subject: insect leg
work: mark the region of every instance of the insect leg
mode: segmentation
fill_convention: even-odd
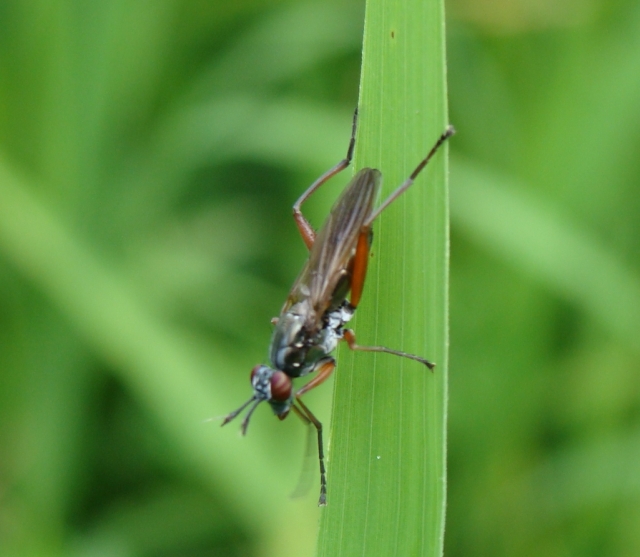
[[[386,208],[405,191],[412,185],[416,178],[445,141],[455,133],[453,126],[449,125],[446,130],[442,133],[427,155],[417,166],[406,181],[402,184],[375,210],[364,223],[364,226],[370,226],[373,222],[380,214]]]
[[[329,377],[336,367],[334,358],[328,358],[325,362],[320,365],[317,375],[295,393],[295,401],[292,408],[302,419],[312,423],[315,427],[317,431],[318,441],[318,447],[321,481],[321,488],[319,502],[319,506],[326,506],[326,474],[324,462],[324,454],[322,436],[322,425],[308,408],[302,401],[300,397],[304,394],[322,383]],[[297,403],[301,408],[295,407]]]
[[[378,352],[383,352],[407,358],[417,361],[427,366],[431,370],[435,369],[435,364],[421,357],[408,353],[379,346],[361,346],[356,343],[355,333],[350,329],[345,329],[343,337],[351,350]]]
[[[315,181],[311,185],[300,197],[295,203],[293,207],[293,215],[304,242],[308,249],[311,249],[315,239],[316,233],[311,225],[301,212],[300,207],[318,188],[332,177],[349,166],[351,162],[355,145],[355,141],[358,110],[354,112],[352,127],[352,132],[346,156],[342,161],[326,172]]]
[[[299,389],[295,394],[295,398],[297,399],[322,383],[329,377],[334,370],[336,366],[335,360],[332,357],[323,362],[318,369],[317,374],[315,377]]]
[[[354,310],[358,306],[362,293],[366,276],[371,242],[371,231],[370,227],[363,227],[358,238],[355,254],[353,260],[353,266],[351,275],[350,296],[350,303]]]
[[[326,506],[326,496],[327,492],[326,471],[324,461],[324,454],[322,432],[322,424],[309,409],[300,399],[297,399],[292,407],[294,411],[301,419],[307,423],[311,423],[315,426],[317,433],[321,485],[318,506]],[[299,409],[296,404],[300,406]]]

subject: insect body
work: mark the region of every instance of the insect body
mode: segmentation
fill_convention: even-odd
[[[267,401],[278,418],[283,419],[293,410],[304,422],[313,424],[317,430],[321,483],[319,506],[326,505],[326,477],[323,452],[322,425],[302,401],[301,396],[326,380],[336,367],[335,359],[330,355],[342,339],[354,350],[384,352],[416,360],[433,370],[434,364],[418,356],[378,346],[358,346],[353,331],[344,327],[353,316],[362,295],[372,237],[372,223],[384,209],[408,188],[445,140],[456,132],[450,125],[406,181],[399,187],[375,210],[374,203],[381,184],[381,172],[370,168],[362,169],[352,180],[334,205],[327,219],[317,234],[301,212],[300,207],[316,189],[350,164],[355,143],[356,113],[346,158],[320,177],[306,190],[293,207],[294,218],[304,241],[310,251],[308,260],[294,284],[278,318],[273,319],[274,326],[269,355],[270,365],[257,365],[251,372],[253,396],[237,410],[226,416],[222,424],[227,424],[248,406],[249,410],[242,423],[242,432],[245,433],[252,413],[261,402]],[[316,375],[296,392],[293,388],[293,379],[312,373]]]

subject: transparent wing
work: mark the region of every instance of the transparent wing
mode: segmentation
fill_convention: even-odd
[[[306,425],[306,439],[302,465],[299,478],[295,487],[290,496],[293,499],[305,497],[309,492],[311,487],[315,485],[315,480],[317,472],[317,458],[316,435],[316,430],[309,421]]]
[[[365,168],[354,177],[333,207],[327,219],[318,233],[306,263],[294,284],[282,311],[307,298],[313,314],[309,314],[307,320],[308,325],[318,321],[331,304],[333,295],[340,281],[350,280],[350,265],[363,224],[372,211],[381,183],[381,175],[378,170]]]

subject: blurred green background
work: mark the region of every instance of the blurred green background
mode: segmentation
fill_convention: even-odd
[[[291,203],[316,176],[343,157],[357,92],[364,3],[351,0],[304,2],[257,0],[231,2],[0,0],[0,553],[7,556],[90,555],[106,556],[303,555],[312,553],[318,515],[315,487],[306,499],[290,501],[305,446],[304,431],[294,419],[278,424],[264,407],[255,415],[247,438],[239,440],[235,423],[221,431],[217,420],[249,397],[248,372],[265,357],[272,316],[276,315],[306,253],[290,216]],[[451,141],[451,341],[447,555],[637,556],[640,552],[640,158],[640,5],[629,0],[453,0],[447,5],[450,114],[459,134]],[[306,210],[318,224],[348,176],[336,179]],[[309,403],[325,423],[329,417],[331,386],[309,395]]]

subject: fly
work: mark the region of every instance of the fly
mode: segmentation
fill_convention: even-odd
[[[227,424],[249,406],[249,410],[242,423],[241,432],[245,434],[252,414],[261,402],[267,401],[278,418],[282,420],[292,411],[308,424],[316,428],[321,482],[320,488],[319,507],[326,505],[326,477],[321,423],[302,401],[301,396],[324,382],[336,368],[336,360],[330,355],[342,339],[353,350],[383,352],[411,359],[423,364],[432,370],[435,364],[422,357],[380,346],[361,346],[357,344],[354,332],[345,326],[352,318],[360,300],[364,284],[372,239],[372,224],[382,211],[412,185],[416,178],[440,147],[455,131],[452,126],[447,127],[428,153],[411,174],[377,209],[373,206],[381,184],[380,170],[365,168],[356,174],[332,208],[326,221],[317,233],[301,212],[301,205],[323,184],[350,165],[355,145],[357,114],[356,110],[346,157],[316,180],[293,205],[293,216],[303,240],[309,250],[308,260],[296,280],[278,317],[273,319],[274,328],[269,351],[270,365],[258,365],[251,371],[252,397],[239,408],[225,417],[221,425]],[[310,381],[297,390],[293,390],[293,379],[308,375],[313,372],[317,373]]]

